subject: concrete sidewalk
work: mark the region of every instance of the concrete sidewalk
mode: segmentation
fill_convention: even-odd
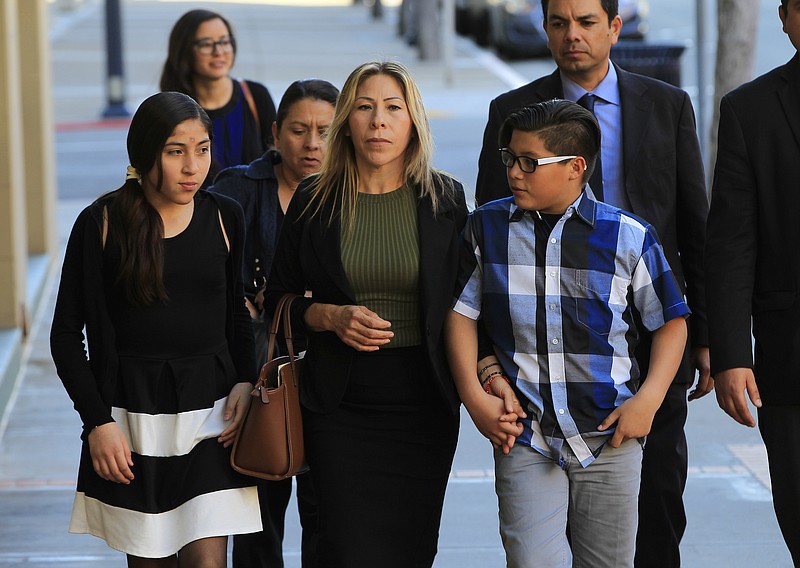
[[[320,77],[339,85],[356,65],[370,59],[397,59],[412,68],[431,116],[437,150],[436,165],[460,177],[471,192],[489,100],[522,80],[509,67],[463,38],[458,38],[452,83],[447,82],[441,65],[418,62],[414,50],[399,40],[395,32],[397,10],[389,1],[384,21],[372,21],[365,6],[350,6],[349,0],[318,0],[298,2],[201,2],[130,0],[123,2],[125,56],[129,107],[133,110],[141,100],[156,90],[169,32],[174,21],[189,8],[203,7],[222,12],[235,26],[239,50],[234,74],[264,82],[277,102],[288,84],[299,78]],[[0,567],[123,567],[125,558],[94,537],[67,534],[80,444],[80,422],[56,374],[49,354],[48,335],[57,278],[55,269],[45,287],[47,299],[34,326],[7,428],[0,439]],[[717,408],[712,396],[692,404],[688,428],[691,470],[686,495],[689,523],[683,547],[684,567],[791,566],[772,513],[764,453],[756,431],[737,427]],[[103,9],[101,0],[81,0],[72,11],[52,11],[53,98],[58,129],[59,233],[62,245],[78,211],[98,195],[122,184],[126,163],[124,122],[98,122],[104,103]],[[437,568],[499,568],[505,564],[497,528],[497,511],[490,449],[463,412],[462,433],[444,511]],[[290,506],[285,547],[286,567],[299,568],[300,531],[294,506]],[[537,62],[537,76],[554,69],[551,61]]]

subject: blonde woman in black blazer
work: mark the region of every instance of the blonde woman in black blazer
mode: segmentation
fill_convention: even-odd
[[[457,440],[459,402],[442,347],[442,323],[450,305],[456,270],[458,236],[468,214],[461,184],[431,167],[432,141],[421,97],[407,70],[401,64],[371,62],[354,69],[343,87],[328,135],[328,150],[319,174],[300,185],[287,211],[268,284],[267,307],[273,309],[283,292],[312,293],[293,305],[295,325],[307,335],[308,346],[302,395],[308,455],[319,501],[320,527],[320,561],[322,566],[431,566],[435,555],[444,494]]]

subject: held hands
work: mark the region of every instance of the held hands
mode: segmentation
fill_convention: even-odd
[[[523,426],[517,422],[518,417],[514,414],[506,413],[503,400],[493,395],[482,393],[473,400],[466,407],[474,423],[478,429],[492,444],[495,449],[502,448],[503,454],[508,454],[513,446],[518,436],[522,434]]]
[[[716,383],[716,395],[719,406],[730,416],[739,423],[749,427],[755,427],[755,421],[748,407],[745,393],[747,393],[751,402],[759,409],[762,405],[759,392],[752,369],[746,368],[732,368],[717,373],[714,378]]]
[[[222,432],[218,438],[218,442],[223,444],[226,448],[233,444],[237,432],[251,401],[250,393],[253,391],[253,384],[246,382],[236,383],[232,389],[227,398],[224,416],[224,421],[232,421]]]
[[[527,417],[511,387],[505,380],[493,381],[490,387],[490,393],[481,393],[465,405],[473,421],[478,429],[492,444],[495,449],[502,448],[503,454],[508,454],[515,443],[517,437],[522,434],[523,428],[518,419]]]
[[[505,379],[492,381],[489,387],[489,393],[503,400],[504,408],[506,413],[503,417],[509,417],[509,420],[504,420],[502,416],[500,421],[516,421],[527,417],[527,415],[519,402],[513,389]]]
[[[383,319],[374,312],[363,306],[356,306],[352,305],[338,306],[330,305],[329,312],[330,327],[345,344],[357,350],[366,352],[377,351],[380,347],[389,343],[393,336],[393,332],[386,330],[391,326],[390,322]]]
[[[125,484],[129,484],[135,478],[130,468],[133,466],[132,456],[126,439],[118,425],[114,421],[93,428],[88,437],[90,454],[95,472],[104,480]]]

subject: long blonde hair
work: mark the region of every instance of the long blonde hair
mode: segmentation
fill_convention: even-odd
[[[405,152],[404,166],[405,182],[417,188],[419,197],[429,196],[435,214],[440,209],[442,196],[452,200],[453,188],[452,179],[432,167],[433,143],[429,124],[420,93],[407,68],[398,62],[373,62],[361,64],[349,75],[340,93],[332,122],[327,131],[327,150],[323,158],[320,170],[311,183],[311,198],[306,210],[312,217],[320,213],[325,203],[332,199],[340,200],[343,226],[348,227],[354,218],[359,179],[352,139],[347,135],[349,118],[355,104],[357,89],[366,79],[378,75],[384,75],[394,78],[402,89],[412,124],[411,138]],[[332,209],[329,224],[333,221],[336,209]]]

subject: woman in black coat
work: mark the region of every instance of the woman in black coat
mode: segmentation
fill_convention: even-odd
[[[273,127],[275,148],[249,164],[227,168],[218,175],[209,191],[226,195],[240,203],[244,211],[247,237],[245,247],[244,276],[247,305],[252,318],[258,364],[263,365],[267,355],[268,331],[271,321],[263,312],[264,287],[272,262],[279,230],[287,208],[300,182],[307,176],[318,171],[325,152],[325,135],[333,116],[339,90],[330,83],[319,78],[294,81],[286,90],[281,100]],[[285,514],[292,493],[292,479],[279,481],[258,481],[259,500],[262,512],[263,532],[234,536],[233,559],[234,568],[259,568],[263,566],[282,566]],[[310,474],[306,473],[297,477],[297,497],[302,533],[302,562],[304,566],[315,566],[316,530],[316,501]]]

